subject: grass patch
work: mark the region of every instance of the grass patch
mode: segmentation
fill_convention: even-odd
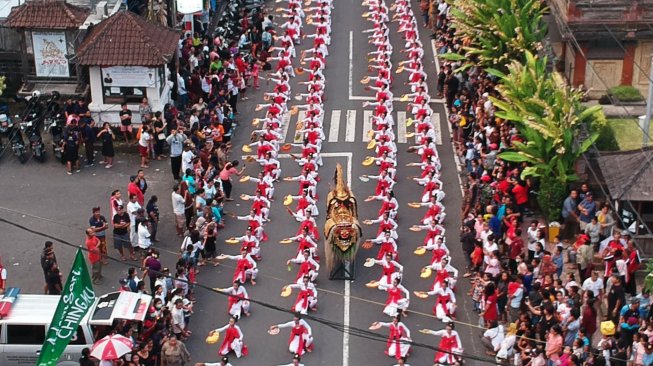
[[[622,102],[639,102],[644,100],[644,98],[638,89],[631,86],[617,86],[609,89],[609,94],[612,95]]]
[[[642,142],[643,132],[639,126],[637,119],[607,119],[608,125],[613,131],[620,150],[624,151],[631,150],[636,150],[642,148]],[[649,136],[653,138],[653,121],[649,130]],[[649,144],[653,146],[653,140],[649,140]]]

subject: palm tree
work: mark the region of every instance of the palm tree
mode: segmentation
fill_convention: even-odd
[[[542,48],[542,42],[547,32],[546,24],[543,20],[545,9],[541,0],[454,0],[450,12],[457,37],[463,40],[463,49],[468,57],[475,60],[477,65],[483,67],[493,67],[505,72],[505,66],[514,60],[523,60],[524,51],[535,53]]]
[[[606,123],[601,106],[585,107],[580,103],[585,93],[566,84],[562,76],[556,72],[551,73],[546,69],[547,61],[546,57],[538,57],[529,52],[523,54],[524,63],[514,61],[508,65],[506,74],[496,69],[487,69],[489,73],[499,78],[500,82],[496,87],[503,99],[491,98],[497,109],[496,117],[514,122],[520,134],[527,142],[513,142],[514,150],[499,154],[502,159],[514,162],[526,162],[529,166],[523,170],[522,177],[532,176],[540,178],[540,207],[547,216],[557,217],[555,208],[565,196],[567,184],[578,179],[575,170],[576,161],[588,150],[598,137],[601,129]],[[581,138],[582,132],[586,132],[586,138]],[[552,206],[550,210],[542,206]]]

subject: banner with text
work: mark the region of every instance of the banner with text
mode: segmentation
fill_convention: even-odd
[[[50,325],[45,341],[41,349],[39,358],[37,364],[39,366],[46,366],[55,365],[68,345],[71,339],[76,333],[80,322],[87,313],[94,302],[95,296],[91,280],[82,251],[78,249],[71,271],[68,277],[55,313]]]

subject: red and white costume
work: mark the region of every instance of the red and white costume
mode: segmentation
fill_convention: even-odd
[[[313,350],[313,341],[312,330],[309,324],[304,319],[300,319],[296,321],[289,321],[289,322],[276,325],[279,329],[290,328],[289,347],[289,351],[293,354],[301,356],[308,350]]]
[[[222,343],[218,351],[219,355],[224,356],[230,353],[230,352],[234,352],[237,358],[248,355],[248,350],[247,346],[243,342],[243,334],[239,326],[234,324],[228,324],[220,328],[213,330],[216,332],[224,333],[224,338]]]

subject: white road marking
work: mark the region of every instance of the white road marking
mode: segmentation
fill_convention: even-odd
[[[407,142],[406,131],[406,112],[404,111],[398,111],[397,114],[397,142],[400,143],[405,143]]]
[[[331,116],[331,120],[329,130],[328,142],[337,142],[338,140],[340,122],[341,114],[341,110],[333,110]]]
[[[282,126],[282,131],[281,133],[282,137],[281,141],[285,141],[289,129],[290,119],[290,112],[286,112],[281,119],[283,125]]]
[[[373,111],[369,110],[364,110],[363,113],[363,132],[362,130],[363,135],[362,136],[363,142],[367,142],[370,141],[370,137],[368,136],[368,132],[373,129],[372,128],[372,119]]]
[[[347,112],[346,131],[345,141],[348,142],[353,142],[355,141],[356,129],[356,117],[357,111],[355,110],[348,110]]]
[[[302,110],[301,109],[298,113],[298,117],[297,122],[298,123],[305,119],[306,117],[306,111]],[[294,137],[294,143],[298,143],[302,142],[302,134],[296,131]]]
[[[350,31],[349,36],[349,62],[348,91],[349,91],[348,95],[350,100],[352,100],[353,92],[353,31]]]
[[[440,66],[438,61],[437,60],[436,41],[433,38],[431,41],[431,48],[434,59],[436,59],[435,63],[436,73],[437,74],[441,73],[440,72]],[[442,101],[443,103],[443,100]]]
[[[349,99],[353,101],[375,101],[376,99],[375,97],[369,96],[350,96]],[[429,104],[443,103],[445,99],[439,98],[431,98]],[[393,97],[393,101],[397,102],[401,102],[400,98],[398,97]]]
[[[431,119],[433,127],[435,134],[435,143],[438,145],[442,145],[441,121],[441,118],[440,113],[433,113],[431,117]]]

